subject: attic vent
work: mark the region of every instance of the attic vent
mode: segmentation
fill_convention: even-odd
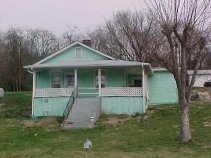
[[[82,53],[81,48],[76,48],[75,52],[75,56],[78,58],[82,56]]]

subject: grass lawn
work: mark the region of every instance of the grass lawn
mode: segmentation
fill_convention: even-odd
[[[57,157],[84,158],[83,142],[88,137],[93,143],[93,147],[88,153],[89,158],[142,158],[149,157],[164,158],[203,157],[201,158],[211,157],[211,103],[207,102],[193,102],[190,108],[190,117],[193,140],[189,143],[185,144],[180,144],[178,140],[179,132],[179,111],[177,105],[150,106],[145,117],[145,121],[142,125],[139,120],[139,116],[130,116],[122,115],[118,116],[112,115],[102,115],[97,123],[95,128],[91,129],[72,129],[66,130],[60,129],[57,122],[60,119],[54,118],[47,118],[49,120],[53,120],[56,122],[49,124],[45,124],[46,118],[39,118],[38,120],[32,120],[28,115],[31,103],[31,93],[6,93],[4,106],[0,106],[0,157],[12,158],[39,157],[50,158]]]

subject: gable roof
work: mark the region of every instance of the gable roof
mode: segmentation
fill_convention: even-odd
[[[116,59],[112,57],[103,53],[92,48],[86,45],[79,42],[73,42],[73,43],[66,47],[62,49],[47,57],[41,60],[34,64],[35,65],[41,64],[42,63],[61,53],[70,48],[78,44],[79,45],[80,45],[92,51],[105,57],[111,60],[115,60]]]
[[[40,69],[59,68],[78,68],[93,67],[91,68],[101,67],[101,68],[105,67],[109,68],[110,67],[139,67],[141,66],[145,68],[149,73],[149,74],[153,74],[153,70],[150,63],[147,63],[132,61],[119,60],[112,57],[94,49],[86,45],[79,42],[75,42],[70,45],[49,56],[32,65],[28,65],[23,67],[26,69],[31,69],[33,72],[33,69]],[[88,49],[96,53],[105,57],[110,60],[103,59],[105,60],[91,60],[93,59],[87,60],[78,60],[68,59],[64,61],[60,62],[48,63],[43,63],[46,61],[61,53],[70,48],[76,45],[79,45]]]

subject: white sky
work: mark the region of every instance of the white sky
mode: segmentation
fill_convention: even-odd
[[[33,28],[41,28],[50,30],[60,34],[64,31],[69,27],[78,27],[82,31],[95,28],[97,25],[104,24],[105,20],[112,16],[114,12],[121,10],[125,10],[129,9],[133,10],[139,8],[141,8],[141,4],[144,4],[142,0],[0,0],[0,29],[3,30],[7,29],[12,26],[14,27]]]

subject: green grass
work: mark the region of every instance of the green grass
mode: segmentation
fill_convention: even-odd
[[[175,158],[186,157],[190,158],[195,157],[211,157],[211,103],[207,102],[194,102],[190,107],[190,117],[193,140],[185,145],[178,142],[179,130],[179,110],[177,105],[150,106],[145,116],[145,120],[143,124],[140,123],[139,116],[115,115],[102,115],[97,123],[95,128],[91,129],[77,129],[63,130],[56,126],[52,128],[47,128],[39,126],[38,122],[46,118],[40,118],[37,120],[33,120],[27,115],[29,110],[31,109],[31,93],[6,93],[5,100],[5,105],[0,107],[0,157],[19,157],[23,158],[26,157],[45,157],[49,158],[58,157],[84,158],[83,141],[88,137],[93,143],[93,147],[88,154],[90,158],[140,158],[144,157],[169,158]],[[122,120],[124,120],[111,123],[111,118]],[[27,121],[32,123],[34,122],[37,124],[25,125]]]

